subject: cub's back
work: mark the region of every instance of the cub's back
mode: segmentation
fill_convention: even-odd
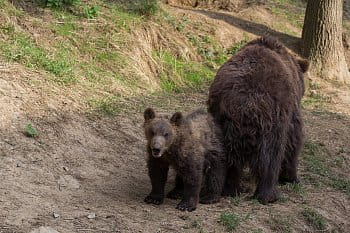
[[[213,118],[205,109],[199,109],[187,115],[185,118],[186,123],[184,125],[184,130],[188,130],[191,138],[191,140],[200,142],[203,146],[207,148],[213,146],[213,144],[219,144],[222,136],[221,131],[218,126],[215,125]]]

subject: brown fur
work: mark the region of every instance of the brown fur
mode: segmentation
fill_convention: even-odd
[[[249,43],[220,68],[209,90],[208,110],[213,116],[224,132],[224,143],[233,162],[228,171],[225,187],[225,195],[237,195],[240,191],[240,179],[244,165],[249,165],[252,173],[256,177],[257,187],[254,196],[262,203],[272,202],[278,199],[279,192],[276,186],[279,180],[283,182],[298,182],[297,171],[298,156],[303,144],[303,127],[300,110],[300,104],[304,91],[303,73],[308,70],[308,61],[300,60],[291,55],[282,44],[272,37],[263,37]]]
[[[164,196],[164,188],[167,178],[168,171],[170,165],[174,168],[177,174],[175,188],[168,193],[167,197],[172,198],[182,198],[176,209],[191,211],[195,210],[198,202],[205,203],[213,203],[219,201],[223,189],[226,173],[226,154],[223,149],[221,130],[214,123],[213,119],[206,111],[198,110],[184,117],[181,113],[175,113],[170,120],[156,114],[152,109],[148,108],[144,114],[145,121],[144,125],[145,133],[147,139],[148,163],[149,174],[152,186],[152,191],[145,199],[145,203],[162,204]]]

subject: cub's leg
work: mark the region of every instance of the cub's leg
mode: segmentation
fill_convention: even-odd
[[[159,204],[163,203],[164,196],[164,192],[165,184],[167,180],[168,170],[169,170],[169,166],[165,161],[160,158],[155,158],[151,156],[150,156],[148,160],[148,172],[151,182],[152,188],[151,192],[144,200],[146,203],[159,205]]]
[[[225,181],[226,173],[226,166],[224,162],[220,161],[213,161],[210,165],[210,167],[205,174],[205,178],[204,187],[203,187],[199,202],[203,204],[210,204],[214,203],[219,202],[221,195],[222,194]]]
[[[181,175],[183,181],[184,187],[183,195],[182,199],[178,204],[176,208],[182,211],[193,211],[196,209],[199,199],[200,190],[201,190],[203,166],[199,163],[197,163],[194,161],[188,162],[187,160],[186,165],[178,168],[178,174]]]

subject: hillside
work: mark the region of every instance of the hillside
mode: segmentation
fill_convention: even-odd
[[[247,174],[246,182],[247,190],[240,198],[226,198],[213,205],[200,205],[194,213],[183,213],[174,209],[176,201],[168,200],[161,206],[145,205],[142,200],[150,190],[145,161],[145,143],[142,128],[142,112],[148,105],[167,112],[189,111],[205,104],[208,86],[220,65],[248,41],[258,36],[269,34],[276,36],[297,54],[305,6],[304,1],[277,0],[255,1],[232,1],[228,4],[213,4],[214,1],[204,1],[198,5],[197,1],[173,0],[146,8],[123,1],[82,1],[68,8],[56,8],[46,7],[38,1],[16,0],[8,1],[0,0],[0,108],[1,112],[0,169],[0,233],[29,232],[43,226],[52,228],[61,233],[69,232],[226,232],[230,226],[236,228],[236,232],[350,232],[350,144],[350,93],[347,87],[317,81],[317,77],[307,76],[308,89],[303,105],[307,139],[300,163],[301,184],[280,187],[284,196],[277,204],[261,205],[251,198],[253,191],[252,182]],[[346,38],[350,38],[349,3],[345,8],[344,30]],[[171,175],[168,190],[174,184]]]

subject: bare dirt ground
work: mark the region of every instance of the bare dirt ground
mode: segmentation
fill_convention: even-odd
[[[200,205],[194,213],[183,213],[175,209],[176,201],[168,200],[161,206],[145,205],[142,200],[150,190],[150,183],[146,174],[144,142],[142,128],[142,110],[131,110],[113,117],[92,117],[73,105],[69,95],[58,95],[54,87],[44,89],[44,85],[34,81],[43,74],[27,72],[20,66],[2,63],[0,69],[2,76],[0,83],[1,96],[0,101],[1,112],[0,169],[0,233],[28,232],[41,226],[49,226],[60,232],[225,232],[224,228],[218,221],[222,212],[231,211],[246,219],[239,226],[237,232],[253,232],[260,229],[260,232],[285,232],[284,224],[289,224],[291,232],[313,232],[314,228],[303,219],[301,212],[305,206],[310,206],[318,211],[327,221],[327,232],[350,232],[350,203],[349,196],[328,186],[315,186],[309,182],[302,156],[300,172],[305,193],[299,194],[282,186],[285,201],[264,206],[251,199],[252,189],[248,190],[235,206],[229,199],[222,199],[220,203],[212,205]],[[342,157],[343,173],[349,180],[350,150],[350,116],[320,111],[305,109],[304,113],[307,139],[326,146],[330,162]],[[182,93],[166,103],[161,109],[170,110],[179,106],[189,98]],[[190,95],[192,101],[183,108],[187,110],[204,104],[205,93]],[[23,128],[28,121],[38,130],[38,138],[29,138],[24,135]],[[154,97],[150,104],[165,100]],[[174,183],[171,176],[168,188]],[[75,91],[66,89],[67,94]]]
[[[197,211],[190,213],[184,213],[175,209],[177,201],[166,199],[162,206],[145,205],[142,200],[150,192],[150,183],[147,175],[145,145],[142,127],[142,111],[147,106],[157,106],[159,110],[169,111],[182,110],[187,111],[204,105],[206,98],[206,89],[201,93],[189,93],[166,96],[141,97],[129,100],[121,106],[129,106],[113,117],[99,116],[78,104],[81,97],[80,91],[67,87],[57,86],[45,78],[45,74],[27,70],[19,65],[5,63],[0,61],[0,228],[0,233],[16,233],[29,232],[42,226],[50,227],[61,233],[88,232],[226,232],[225,227],[219,221],[221,213],[232,212],[240,216],[237,232],[350,232],[350,198],[349,183],[338,186],[328,183],[332,179],[342,177],[349,182],[350,152],[350,107],[339,100],[336,104],[336,108],[316,107],[312,104],[305,104],[304,113],[307,148],[317,144],[315,164],[316,170],[310,170],[310,160],[306,150],[301,157],[300,171],[301,183],[299,188],[281,186],[283,197],[281,201],[267,205],[261,205],[251,198],[253,191],[252,181],[246,177],[247,191],[237,200],[226,198],[213,205],[199,205]],[[191,12],[192,17],[202,18],[220,26],[216,36],[224,42],[231,37],[233,42],[243,38],[243,32],[238,28],[243,28],[251,34],[258,36],[269,31],[293,47],[295,38],[271,30],[258,24],[251,23],[255,14],[265,14],[256,8],[237,13],[238,18],[221,12],[191,11],[176,7],[173,12],[181,14]],[[317,211],[326,220],[326,230],[318,230],[302,214],[306,207]],[[37,129],[39,135],[33,139],[24,135],[24,126],[29,122]],[[173,185],[173,174],[168,183],[167,190]],[[320,167],[327,171],[321,176]],[[312,103],[320,100],[311,99]],[[242,20],[244,16],[248,21]]]

